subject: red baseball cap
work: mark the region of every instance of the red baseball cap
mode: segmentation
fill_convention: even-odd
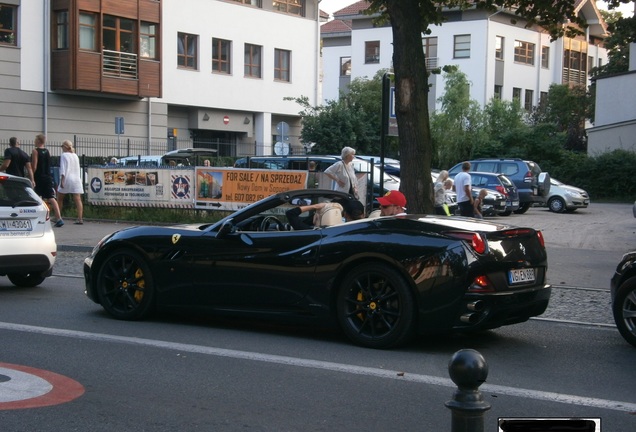
[[[400,207],[405,208],[407,202],[405,196],[401,192],[397,190],[393,190],[386,193],[383,197],[380,197],[376,200],[383,206],[395,205]]]

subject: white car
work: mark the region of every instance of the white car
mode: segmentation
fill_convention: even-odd
[[[567,185],[551,177],[550,182],[550,188],[547,201],[547,205],[550,211],[558,213],[565,212],[571,212],[581,208],[587,208],[590,202],[589,194],[584,190],[573,186]]]
[[[34,287],[43,282],[45,278],[51,275],[57,252],[57,247],[53,230],[50,221],[49,210],[47,206],[31,187],[31,183],[28,179],[11,175],[4,173],[0,173],[0,276],[7,276],[14,285],[24,287]]]

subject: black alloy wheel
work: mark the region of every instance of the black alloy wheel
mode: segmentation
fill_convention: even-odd
[[[353,269],[344,279],[339,291],[337,301],[337,313],[340,326],[348,338],[356,344],[371,348],[384,349],[393,347],[407,343],[414,333],[415,317],[415,300],[410,288],[403,276],[386,264],[373,263],[361,265]]]
[[[636,276],[628,279],[621,284],[616,293],[612,306],[614,319],[617,327],[620,333],[626,341],[635,346],[636,346]]]
[[[146,263],[137,252],[130,250],[120,250],[112,253],[107,257],[100,267],[97,278],[97,292],[100,303],[105,310],[115,318],[125,320],[137,320],[146,317],[151,311],[154,301],[154,289],[150,272]]]

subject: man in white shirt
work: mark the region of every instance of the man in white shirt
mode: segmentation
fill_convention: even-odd
[[[469,173],[471,166],[470,162],[465,161],[462,165],[462,171],[455,176],[454,186],[457,196],[457,200],[461,216],[474,217],[474,204],[471,187],[471,177]]]

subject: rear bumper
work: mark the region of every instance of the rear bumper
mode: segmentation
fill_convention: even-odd
[[[51,273],[55,259],[53,256],[42,254],[26,254],[22,255],[0,256],[0,275],[5,275],[13,273],[20,273],[47,272]]]
[[[520,290],[495,293],[467,294],[464,299],[465,309],[454,327],[455,330],[485,330],[526,321],[530,318],[543,314],[548,306],[551,293],[551,285],[546,285]]]
[[[518,189],[519,195],[519,200],[520,204],[529,203],[540,203],[545,204],[548,199],[544,196],[540,195],[538,192],[531,188],[526,189]]]

